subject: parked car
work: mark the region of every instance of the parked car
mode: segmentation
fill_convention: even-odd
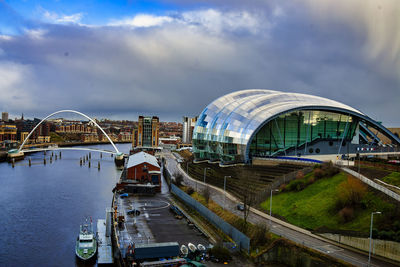
[[[244,211],[244,205],[240,203],[238,204],[237,205],[237,209],[241,211]]]
[[[135,209],[127,211],[127,214],[130,215],[134,215],[139,216],[140,215],[140,211]]]

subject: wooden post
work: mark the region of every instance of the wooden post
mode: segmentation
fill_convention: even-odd
[[[88,165],[89,169],[91,166],[91,162],[89,160]]]
[[[29,166],[31,166],[31,158],[29,156]]]
[[[13,157],[12,162],[12,168],[16,167],[15,166],[15,159]]]
[[[46,165],[46,158],[44,158],[43,161],[44,165]]]
[[[100,172],[100,161],[98,161],[98,169]]]

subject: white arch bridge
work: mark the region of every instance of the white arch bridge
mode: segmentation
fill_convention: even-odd
[[[26,153],[43,151],[52,150],[77,150],[90,151],[114,154],[116,155],[115,160],[123,161],[124,154],[120,152],[106,132],[90,117],[78,111],[72,110],[60,110],[50,114],[40,121],[31,131],[17,150],[12,150],[8,153],[10,158],[16,157],[23,157],[25,152]],[[45,121],[49,118],[60,113],[73,113],[77,114],[86,118],[98,128],[106,137],[114,149],[114,151],[98,149],[91,148],[73,147],[64,147],[52,146],[45,148],[23,149],[25,144],[36,129]]]

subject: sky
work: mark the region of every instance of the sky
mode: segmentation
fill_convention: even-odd
[[[214,99],[234,91],[252,88],[312,94],[342,102],[359,110],[388,127],[400,127],[400,0],[267,0],[226,1],[218,0],[171,0],[149,1],[134,0],[95,1],[32,0],[12,1],[0,0],[0,110],[9,112],[11,118],[19,116],[42,118],[60,109],[73,109],[97,118],[137,120],[138,115],[156,115],[163,121],[181,121],[183,116],[197,116]]]

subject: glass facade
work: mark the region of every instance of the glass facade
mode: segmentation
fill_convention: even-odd
[[[270,156],[285,155],[290,152],[295,155],[297,151],[302,154],[320,153],[320,150],[316,151],[312,148],[307,151],[307,144],[310,148],[314,144],[325,141],[329,143],[333,146],[334,142],[351,142],[358,126],[358,122],[357,118],[343,114],[328,111],[312,110],[300,110],[281,115],[270,121],[257,132],[251,141],[250,148],[250,156]]]
[[[353,119],[349,116],[334,113],[335,110],[345,115],[347,110],[357,114],[364,115],[360,111],[338,102],[320,97],[302,94],[290,93],[259,89],[253,89],[234,92],[219,98],[208,105],[200,115],[195,127],[192,140],[194,156],[197,161],[203,160],[229,162],[239,162],[248,161],[250,153],[267,153],[272,154],[281,149],[303,143],[307,140],[311,140],[322,134],[321,138],[338,138],[337,132],[340,132],[339,137],[343,134],[347,119],[354,130]],[[303,109],[311,110],[332,110],[333,112],[320,113],[316,112],[311,113],[304,111],[300,116],[286,112]],[[271,118],[281,115],[285,114],[264,127],[256,137],[252,138],[260,126]],[[255,139],[260,141],[252,141],[248,149],[249,139]],[[324,120],[317,122],[318,116],[322,116]],[[311,136],[306,136],[309,129]],[[313,125],[310,130],[307,125]],[[299,128],[299,118],[301,119]],[[323,129],[320,127],[328,127]]]

